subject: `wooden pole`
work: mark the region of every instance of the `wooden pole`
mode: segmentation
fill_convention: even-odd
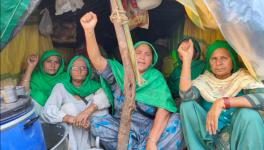
[[[135,53],[133,45],[133,43],[130,32],[129,26],[128,24],[124,24],[123,27],[125,34],[127,42],[128,48],[130,54],[130,58],[132,65],[135,76],[139,85],[143,84],[143,81],[140,76],[139,72],[137,68],[136,58],[135,57]],[[119,10],[124,11],[124,10],[121,0],[117,0],[117,3]]]
[[[112,20],[115,29],[119,47],[119,49],[121,56],[123,64],[125,74],[124,75],[124,94],[125,98],[123,107],[122,108],[120,123],[118,135],[118,139],[117,150],[126,150],[128,146],[129,138],[129,134],[131,122],[131,115],[135,107],[135,99],[134,101],[135,95],[135,86],[136,88],[135,80],[135,76],[133,71],[130,57],[128,49],[126,36],[122,24],[117,22],[117,20]],[[117,4],[115,0],[110,0],[112,9],[112,12],[118,10],[118,8]]]

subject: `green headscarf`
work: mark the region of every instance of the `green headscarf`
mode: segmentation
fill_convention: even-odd
[[[67,71],[67,76],[63,82],[64,86],[68,92],[72,94],[73,95],[77,95],[81,97],[84,97],[89,95],[95,92],[101,87],[99,83],[93,80],[91,80],[92,73],[92,69],[88,60],[88,59],[83,56],[74,56],[76,57],[72,58],[68,66]],[[86,64],[88,71],[88,73],[85,79],[81,85],[80,87],[75,87],[72,83],[71,81],[71,77],[70,73],[73,63],[80,58],[86,63]]]
[[[30,82],[30,95],[36,102],[42,106],[44,106],[49,96],[54,85],[59,82],[65,77],[65,73],[63,72],[64,66],[64,60],[60,54],[54,50],[47,50],[49,51],[45,51],[40,59],[38,66],[38,68],[33,71]],[[50,57],[51,56],[58,56],[60,59],[60,66],[57,71],[55,75],[50,75],[44,71],[44,61]]]
[[[234,50],[228,43],[227,41],[218,40],[217,39],[214,43],[209,46],[208,47],[206,51],[206,57],[205,55],[206,63],[205,69],[211,72],[210,62],[210,58],[214,51],[218,48],[223,48],[227,49],[229,53],[233,63],[233,66],[232,73],[237,72],[240,67],[239,61],[238,60],[238,56],[236,52]]]
[[[205,65],[204,61],[200,60],[201,54],[201,49],[197,40],[192,37],[185,37],[179,42],[178,47],[179,47],[181,43],[187,40],[191,39],[193,43],[194,47],[194,54],[193,59],[191,65],[191,78],[192,80],[197,78],[198,76],[204,72],[204,69]],[[177,66],[170,75],[168,79],[168,85],[174,98],[179,97],[179,88],[180,78],[182,67],[182,63],[179,57],[178,52],[179,51],[176,51],[178,64]]]
[[[162,108],[167,110],[171,112],[176,112],[177,109],[175,103],[172,98],[171,94],[165,80],[163,76],[158,70],[154,68],[154,66],[157,62],[158,58],[158,56],[154,47],[149,43],[144,41],[140,41],[134,45],[134,49],[135,48],[142,44],[147,44],[152,49],[153,55],[153,59],[152,63],[149,67],[144,73],[141,77],[142,77],[144,81],[143,85],[139,86],[138,84],[136,87],[136,101],[149,105]],[[112,70],[114,76],[120,89],[124,92],[124,70],[122,65],[118,62],[114,60],[108,60],[108,64],[109,64]],[[113,106],[113,99],[112,98],[110,102]]]

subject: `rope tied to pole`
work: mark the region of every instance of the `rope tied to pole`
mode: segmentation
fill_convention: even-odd
[[[127,11],[117,9],[113,10],[110,16],[110,19],[112,23],[115,22],[122,24],[122,25],[127,24],[128,24],[128,17],[126,16],[126,12]]]
[[[126,11],[125,11],[121,9],[115,8],[117,9],[113,9],[111,14],[110,17],[111,22],[113,23],[115,22],[124,26],[127,26],[127,29],[128,31],[125,30],[126,38],[128,44],[129,53],[131,62],[132,64],[134,74],[135,73],[136,80],[140,86],[141,85],[144,83],[144,80],[140,77],[139,72],[136,66],[137,66],[136,61],[135,54],[131,37],[130,38],[130,34],[128,26],[128,22],[129,20],[126,14]],[[129,31],[129,37],[128,35],[127,31],[128,33]]]

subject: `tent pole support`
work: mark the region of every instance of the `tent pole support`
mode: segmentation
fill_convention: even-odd
[[[130,31],[126,32],[124,31],[129,29],[127,24],[122,24],[116,20],[112,20],[115,29],[119,47],[119,49],[121,56],[123,64],[125,74],[124,75],[124,94],[125,98],[123,107],[122,108],[120,123],[118,134],[118,137],[117,150],[126,150],[128,146],[130,129],[131,123],[131,115],[133,111],[135,108],[135,90],[136,86],[135,81],[135,73],[132,66],[130,54],[128,48],[132,46],[133,49],[133,43],[131,39]],[[118,2],[115,0],[110,0],[113,14],[113,10],[123,10],[123,6],[120,7],[120,1]],[[130,38],[130,39],[125,38],[127,33]],[[127,45],[130,44],[130,46]]]

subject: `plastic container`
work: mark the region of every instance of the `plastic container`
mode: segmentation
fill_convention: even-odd
[[[2,89],[1,90],[1,97],[3,97],[3,101],[8,104],[9,103],[13,103],[17,101],[17,97],[16,93],[15,88],[14,86],[7,86]]]
[[[32,103],[30,97],[21,97],[16,103],[4,104],[6,103],[1,103],[0,125],[1,143],[0,149],[3,150],[16,150],[20,149],[27,150],[46,150],[46,149],[43,132],[40,124],[38,120],[38,116],[35,115]]]
[[[42,123],[42,127],[44,134],[46,146],[48,150],[68,150],[69,148],[68,133],[66,130],[65,126],[64,126],[60,124],[54,124]],[[88,150],[102,150],[104,149],[100,148],[99,139],[99,137],[97,137],[94,142],[95,145],[91,148],[87,149]]]
[[[18,96],[20,96],[23,95],[21,96],[26,95],[26,91],[24,86],[16,86],[16,95]]]
[[[67,137],[68,133],[66,131],[65,127],[59,124],[50,124],[44,123],[43,122],[42,127],[44,134],[46,146],[48,150],[68,150],[68,139]]]

